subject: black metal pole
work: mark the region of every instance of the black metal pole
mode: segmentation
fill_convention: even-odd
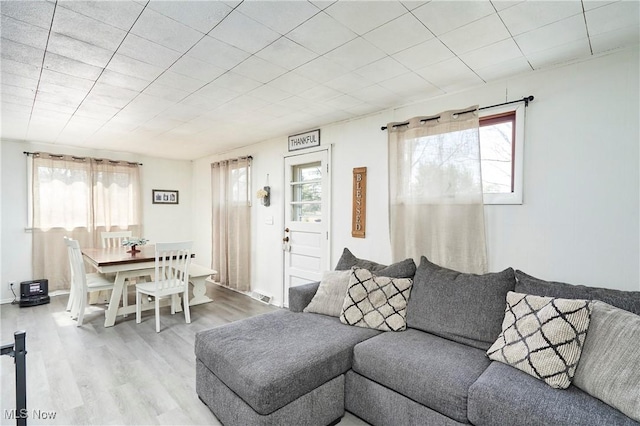
[[[27,407],[26,378],[26,331],[18,331],[14,333],[15,343],[15,359],[16,381],[16,407],[17,411],[16,422],[17,426],[27,426],[27,416],[28,418]]]

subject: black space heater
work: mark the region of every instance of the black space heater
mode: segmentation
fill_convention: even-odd
[[[50,297],[48,294],[48,279],[40,279],[38,280],[20,282],[20,299],[19,303],[20,307],[24,307],[35,306],[50,303]]]

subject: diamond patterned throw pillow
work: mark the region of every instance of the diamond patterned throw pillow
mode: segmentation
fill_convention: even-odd
[[[552,387],[560,389],[566,389],[570,384],[579,361],[590,321],[591,305],[589,300],[573,300],[526,295],[521,293],[509,292],[507,296],[507,305],[501,333],[496,341],[487,352],[490,359],[508,364],[542,380]]]
[[[408,278],[396,278],[376,276],[368,270],[354,267],[352,268],[349,286],[340,317],[340,321],[344,324],[387,331],[401,331],[406,329],[406,308],[412,285],[412,280]]]

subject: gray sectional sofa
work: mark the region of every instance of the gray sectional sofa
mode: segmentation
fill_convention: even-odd
[[[542,281],[510,268],[502,272],[482,275],[463,274],[434,265],[423,257],[418,268],[407,273],[405,264],[399,273],[413,276],[413,286],[406,310],[407,330],[397,332],[386,332],[342,324],[339,318],[303,311],[317,293],[319,282],[289,289],[290,310],[280,310],[198,333],[196,337],[196,387],[199,397],[224,425],[325,425],[338,423],[346,410],[374,425],[444,425],[455,424],[502,425],[639,425],[636,421],[573,385],[563,390],[557,389],[511,366],[490,360],[486,351],[500,333],[505,312],[505,295],[510,291],[573,299],[597,299],[640,316],[640,292],[626,292]],[[336,269],[348,269],[354,266],[382,270],[385,266],[355,258],[346,249]]]

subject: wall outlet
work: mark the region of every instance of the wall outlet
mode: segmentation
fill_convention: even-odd
[[[15,287],[15,282],[13,281],[9,281],[9,288],[12,289],[13,289],[14,285]]]

